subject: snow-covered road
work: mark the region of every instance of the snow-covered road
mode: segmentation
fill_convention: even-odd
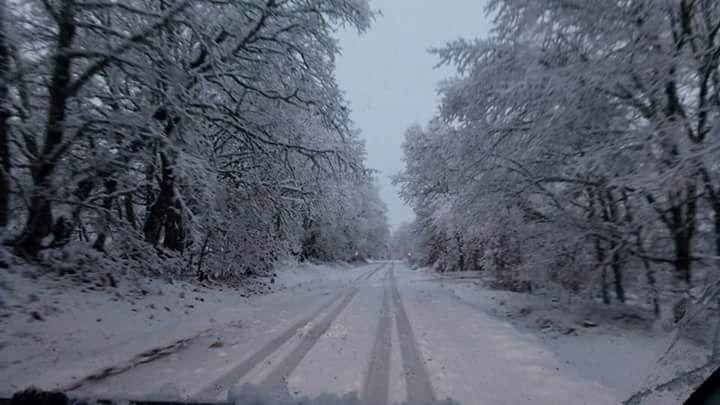
[[[460,404],[611,404],[619,402],[610,390],[595,382],[580,378],[534,340],[505,323],[461,303],[430,274],[411,270],[402,263],[376,263],[345,272],[347,280],[333,279],[323,288],[314,288],[311,294],[290,291],[263,297],[269,303],[246,315],[256,318],[243,320],[244,327],[227,327],[200,335],[173,353],[103,378],[81,381],[73,392],[80,396],[159,398],[177,396],[201,400],[223,400],[242,391],[240,387],[283,396],[357,395],[365,403],[426,403],[449,398]]]

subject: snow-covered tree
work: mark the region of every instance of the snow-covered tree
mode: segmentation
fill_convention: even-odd
[[[410,128],[405,140],[406,169],[396,178],[427,234],[425,246],[426,260],[447,269],[484,268],[508,277],[523,286],[558,284],[575,293],[596,292],[606,302],[627,300],[627,287],[642,288],[659,311],[658,278],[661,270],[670,269],[676,290],[686,290],[692,285],[693,275],[714,262],[703,259],[718,255],[717,156],[720,89],[720,6],[717,2],[680,0],[605,2],[586,0],[493,0],[487,9],[497,21],[492,35],[486,40],[458,40],[434,51],[444,63],[456,65],[459,75],[441,85],[442,104],[437,118],[424,128]]]
[[[357,191],[357,179],[365,177],[364,149],[349,117],[349,109],[334,79],[334,59],[339,50],[334,31],[343,26],[365,31],[374,16],[365,0],[247,0],[224,2],[211,0],[33,1],[4,1],[0,18],[1,131],[0,222],[5,228],[6,243],[21,255],[32,258],[49,249],[82,242],[109,254],[147,258],[145,246],[152,246],[163,255],[182,256],[189,271],[221,278],[268,268],[280,256],[297,250],[305,235],[304,219],[319,206],[337,202],[336,194],[357,193],[356,198],[373,200],[373,191]],[[334,192],[322,190],[332,183]]]

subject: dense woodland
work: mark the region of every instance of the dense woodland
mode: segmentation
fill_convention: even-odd
[[[457,76],[440,84],[442,101],[436,117],[425,125],[408,128],[405,141],[405,170],[394,178],[417,215],[417,221],[398,230],[407,241],[402,254],[423,265],[434,265],[441,271],[482,270],[494,275],[498,283],[517,290],[552,290],[611,303],[636,303],[680,319],[689,298],[701,303],[716,302],[720,249],[720,2],[713,0],[638,0],[616,1],[576,0],[491,0],[487,11],[494,19],[494,30],[486,40],[459,39],[433,51],[442,63],[457,67]]]
[[[340,52],[334,35],[337,29],[367,30],[374,16],[364,0],[22,0],[0,0],[0,223],[5,248],[28,261],[40,261],[63,253],[65,259],[78,252],[92,251],[137,268],[203,278],[227,279],[266,270],[283,257],[340,261],[385,254],[387,234],[386,211],[365,160],[364,144],[349,117],[349,109],[334,78],[334,58]]]

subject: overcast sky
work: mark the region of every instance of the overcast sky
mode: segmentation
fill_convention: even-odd
[[[379,178],[382,197],[388,207],[390,224],[394,227],[413,218],[412,210],[403,204],[389,178],[403,168],[401,145],[405,129],[414,123],[426,124],[436,111],[438,99],[436,92],[438,82],[452,73],[450,69],[434,69],[438,59],[427,53],[427,49],[460,37],[470,38],[487,35],[489,23],[483,12],[485,0],[371,0],[372,8],[382,12],[368,32],[359,37],[355,31],[341,32],[340,39],[344,54],[337,60],[337,73],[340,86],[344,90],[353,110],[352,117],[367,141],[368,166],[380,171]]]

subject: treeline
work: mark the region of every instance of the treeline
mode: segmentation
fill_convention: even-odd
[[[618,1],[574,0],[492,0],[487,13],[494,18],[494,29],[487,40],[457,40],[433,51],[443,63],[457,67],[457,76],[441,85],[442,102],[437,115],[429,124],[408,129],[404,146],[406,167],[396,178],[405,199],[414,207],[418,219],[411,226],[416,243],[413,257],[422,264],[434,264],[440,271],[486,270],[507,286],[522,290],[560,287],[561,291],[601,299],[604,303],[634,301],[650,305],[659,315],[666,294],[676,298],[690,292],[704,302],[710,302],[720,266],[720,120],[720,2],[709,0],[640,0]]]
[[[357,251],[367,256],[385,255],[386,217],[370,172],[365,166],[364,146],[349,118],[349,109],[334,78],[334,59],[340,50],[332,34],[341,27],[366,30],[374,16],[365,0],[237,0],[102,0],[89,2],[77,0],[0,0],[0,219],[5,245],[17,255],[33,260],[63,249],[85,247],[149,267],[173,263],[172,271],[222,279],[268,269],[284,255],[331,260],[350,260]]]

